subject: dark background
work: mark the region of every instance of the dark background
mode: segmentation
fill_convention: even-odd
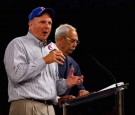
[[[76,50],[72,55],[76,61],[80,64],[80,67],[84,76],[85,76],[84,80],[84,84],[86,88],[90,91],[97,91],[105,87],[114,83],[114,80],[108,75],[92,60],[90,55],[92,55],[111,72],[116,79],[117,82],[129,83],[128,89],[125,90],[124,101],[124,106],[125,115],[131,115],[131,113],[134,113],[134,106],[130,106],[134,103],[134,96],[135,98],[134,89],[134,80],[133,80],[135,73],[134,67],[135,65],[135,57],[134,52],[135,44],[134,46],[135,20],[135,0],[5,0],[0,2],[0,30],[1,34],[0,51],[1,52],[0,59],[0,105],[0,115],[8,115],[8,111],[9,107],[7,89],[7,77],[4,69],[3,60],[4,52],[7,45],[11,40],[15,37],[21,36],[26,34],[28,29],[28,19],[27,17],[31,10],[39,6],[52,7],[56,12],[56,16],[53,22],[53,26],[51,35],[49,37],[50,40],[54,41],[54,31],[56,27],[63,23],[68,23],[76,27],[79,35],[79,38],[81,42],[78,46]]]

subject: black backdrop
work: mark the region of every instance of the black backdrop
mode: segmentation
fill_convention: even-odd
[[[27,17],[29,12],[35,7],[40,6],[50,7],[54,8],[56,12],[56,16],[53,23],[53,28],[50,36],[48,37],[54,42],[54,30],[59,24],[66,23],[72,24],[77,29],[81,43],[78,46],[76,50],[72,55],[74,58],[80,65],[82,72],[85,77],[84,84],[89,91],[96,91],[109,85],[115,82],[91,59],[90,55],[92,55],[112,73],[115,77],[118,82],[122,81],[126,83],[128,82],[129,86],[125,93],[125,115],[131,115],[133,111],[133,106],[130,105],[134,103],[134,98],[135,94],[133,94],[134,82],[133,84],[134,70],[135,60],[134,52],[135,44],[134,46],[135,21],[134,23],[135,17],[135,4],[134,0],[116,0],[118,1],[112,0],[31,0],[23,1],[25,0],[20,1],[10,0],[4,0],[6,1],[1,1],[0,24],[1,39],[0,46],[1,51],[0,60],[0,95],[0,115],[8,115],[9,103],[7,102],[8,98],[7,91],[7,79],[6,74],[4,69],[3,60],[4,51],[7,45],[13,38],[18,36],[25,35],[28,29],[28,24],[27,26],[28,21]]]

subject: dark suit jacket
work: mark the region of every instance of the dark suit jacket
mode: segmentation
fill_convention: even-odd
[[[70,56],[67,56],[63,65],[59,65],[59,74],[60,78],[65,78],[66,79],[69,74],[71,66],[72,67],[74,67],[74,75],[76,76],[80,76],[81,75],[81,71],[79,66],[75,60]],[[84,89],[86,88],[84,87],[83,84],[79,85],[77,85],[77,89],[79,90]],[[70,87],[66,92],[65,95],[71,94],[71,89]],[[78,92],[78,90],[76,94],[74,91],[76,91],[75,90],[73,91],[72,92],[73,93],[74,92],[74,93],[74,94],[71,95],[77,95]]]

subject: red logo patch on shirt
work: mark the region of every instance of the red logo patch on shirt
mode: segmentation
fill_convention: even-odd
[[[48,45],[48,49],[51,50],[54,48],[50,45]]]

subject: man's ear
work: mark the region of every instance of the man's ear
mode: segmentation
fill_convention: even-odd
[[[28,24],[30,27],[32,25],[31,21],[29,21]]]

